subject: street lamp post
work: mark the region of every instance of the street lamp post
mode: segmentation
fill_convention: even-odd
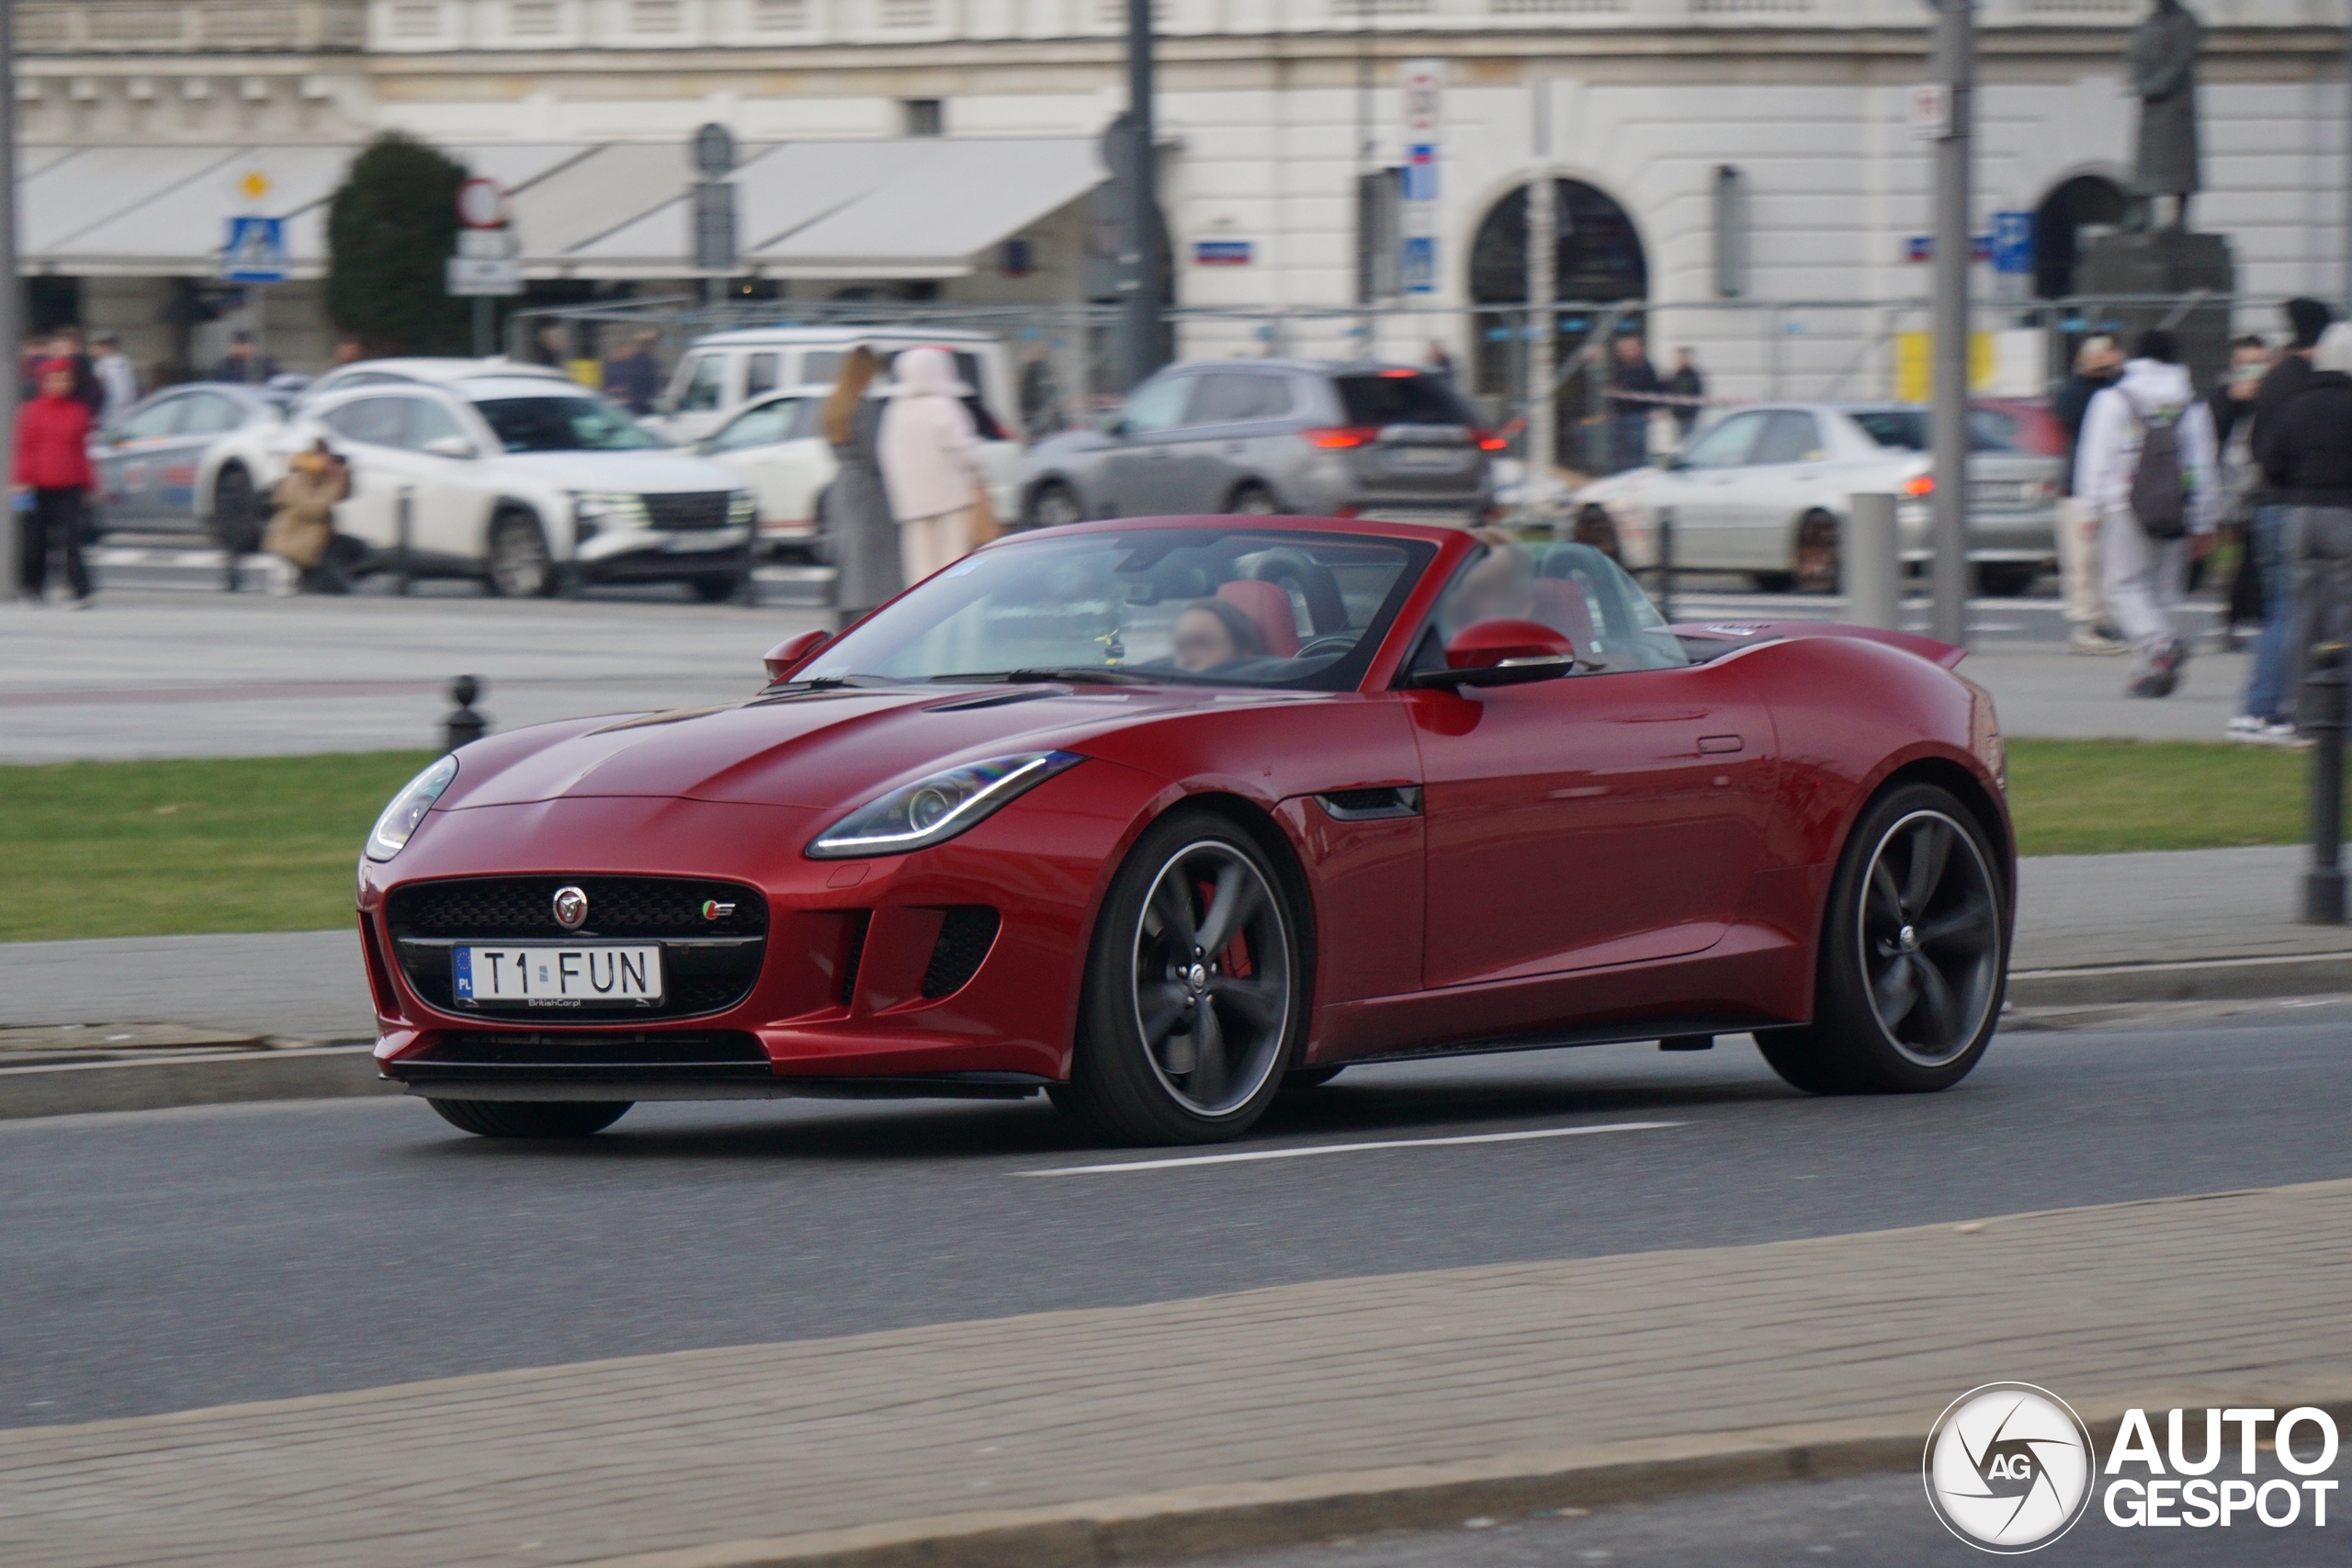
[[[1128,78],[1130,99],[1126,128],[1128,146],[1121,169],[1122,234],[1118,287],[1122,296],[1122,371],[1127,386],[1133,387],[1158,367],[1160,292],[1154,219],[1157,208],[1153,118],[1154,64],[1153,0],[1128,0]]]
[[[1945,116],[1934,153],[1934,293],[1932,321],[1932,636],[1951,645],[1964,644],[1969,582],[1966,552],[1970,321],[1972,99],[1973,48],[1972,0],[1938,0],[1931,74],[1946,94]]]

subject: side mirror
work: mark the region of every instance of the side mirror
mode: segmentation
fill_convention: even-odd
[[[448,434],[431,439],[424,444],[423,450],[431,455],[447,458],[469,459],[477,456],[476,446],[463,435]]]
[[[1522,619],[1498,619],[1478,622],[1462,630],[1446,647],[1447,669],[1422,672],[1414,678],[1414,685],[1425,687],[1491,686],[1530,682],[1566,675],[1575,667],[1575,647],[1565,635],[1539,622]]]
[[[763,658],[763,663],[771,684],[786,681],[793,671],[834,640],[831,634],[820,630],[808,630],[788,638],[771,649]]]

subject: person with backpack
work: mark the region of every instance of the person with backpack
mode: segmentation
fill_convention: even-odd
[[[2211,409],[2195,392],[2171,333],[2153,328],[2141,335],[2118,383],[2091,399],[2076,461],[2075,493],[2098,514],[2102,588],[2119,629],[2133,649],[2134,667],[2128,694],[2151,698],[2167,696],[2177,687],[2188,648],[2177,635],[2172,610],[2184,590],[2187,562],[2210,551],[2214,538],[2216,451]]]
[[[2352,641],[2352,322],[2328,326],[2311,356],[2311,371],[2291,398],[2256,426],[2256,455],[2261,463],[2267,496],[2290,509],[2289,556],[2294,570],[2293,618],[2284,650],[2280,706],[2295,711],[2314,644]]]

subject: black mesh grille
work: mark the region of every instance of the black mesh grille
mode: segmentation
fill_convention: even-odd
[[[451,978],[451,940],[580,942],[663,940],[664,994],[659,1004],[566,1007],[565,1016],[637,1020],[680,1017],[722,1010],[748,996],[763,962],[767,906],[756,889],[732,883],[668,878],[533,876],[470,879],[410,885],[389,895],[386,910],[400,966],[420,996],[437,1010],[457,1010]],[[553,894],[564,886],[576,886],[588,896],[588,917],[578,930],[566,932],[553,919]],[[686,944],[684,939],[735,939],[711,946]]]
[[[948,908],[922,981],[921,994],[927,998],[944,998],[959,989],[972,978],[995,940],[1001,922],[998,911],[989,907],[967,906]]]
[[[641,497],[654,528],[667,530],[711,530],[727,526],[730,498],[729,491],[675,494],[647,494]]]
[[[854,912],[849,918],[850,927],[839,987],[839,1005],[844,1008],[852,1007],[864,946],[872,918],[870,909]]]
[[[1397,804],[1397,792],[1393,786],[1334,791],[1327,793],[1322,798],[1343,810],[1358,811],[1372,810],[1393,807]]]
[[[769,1060],[755,1036],[743,1032],[598,1032],[452,1031],[440,1034],[425,1050],[393,1065],[393,1075],[410,1082],[439,1078],[485,1080],[524,1077],[684,1077],[765,1078],[773,1073]]]

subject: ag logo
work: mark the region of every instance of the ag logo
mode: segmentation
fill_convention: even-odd
[[[1925,1487],[1936,1516],[1959,1538],[1978,1549],[2007,1555],[2034,1551],[2063,1535],[2084,1514],[2091,1496],[2097,1460],[2086,1427],[2061,1399],[2034,1385],[2001,1382],[1973,1389],[1949,1406],[1931,1429],[1923,1461]]]

